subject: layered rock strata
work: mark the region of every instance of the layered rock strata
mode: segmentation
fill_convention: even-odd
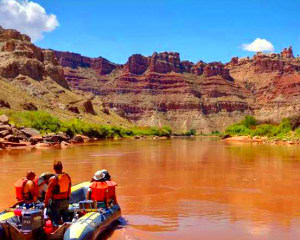
[[[209,133],[216,130],[222,130],[228,125],[241,119],[246,115],[251,114],[259,119],[277,122],[280,118],[298,115],[300,108],[300,59],[295,56],[291,47],[285,49],[279,54],[274,53],[270,54],[257,53],[251,58],[242,58],[234,57],[230,62],[225,64],[218,62],[206,63],[202,61],[195,63],[181,60],[179,53],[170,52],[154,53],[150,56],[135,54],[129,57],[128,61],[122,65],[113,63],[102,57],[90,58],[74,53],[40,49],[31,43],[29,37],[14,30],[5,30],[0,27],[0,90],[2,94],[0,108],[16,108],[15,100],[23,110],[42,109],[46,108],[52,111],[66,111],[73,116],[82,117],[87,113],[89,119],[98,116],[107,119],[127,119],[134,124],[156,126],[170,125],[177,132],[195,129],[200,133]],[[88,101],[96,96],[97,101]],[[19,97],[21,92],[25,95]]]
[[[66,78],[72,88],[92,93],[101,97],[106,108],[112,109],[122,116],[140,125],[171,125],[175,130],[182,131],[193,128],[201,132],[206,133],[217,130],[222,130],[228,125],[243,118],[246,114],[251,114],[263,120],[270,118],[274,121],[279,121],[283,117],[295,115],[299,109],[300,91],[299,87],[300,71],[300,59],[294,57],[293,51],[291,47],[283,50],[280,54],[268,54],[258,53],[252,58],[240,58],[234,57],[227,65],[219,62],[206,63],[200,60],[197,64],[187,61],[181,61],[179,53],[170,52],[156,53],[148,57],[139,54],[131,55],[125,65],[112,65],[117,66],[110,72],[100,72],[90,64],[82,64],[82,62],[88,63],[94,60],[76,56],[73,60],[68,53],[55,52],[60,62],[64,66]]]

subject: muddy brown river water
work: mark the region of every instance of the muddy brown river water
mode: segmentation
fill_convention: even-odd
[[[184,239],[189,240],[296,240],[300,239],[300,146],[284,146],[237,144],[228,144],[209,138],[193,138],[195,139],[149,140],[133,140],[107,141],[62,149],[28,150],[15,150],[0,152],[0,208],[5,208],[14,202],[14,182],[23,175],[28,169],[32,169],[39,173],[51,170],[53,159],[62,159],[66,171],[71,175],[73,183],[89,180],[97,169],[107,168],[118,185],[118,198],[127,224],[117,228],[109,233],[106,239],[180,240]]]

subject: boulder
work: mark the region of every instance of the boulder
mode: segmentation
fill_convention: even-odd
[[[32,145],[36,145],[36,144],[44,142],[43,141],[43,137],[41,136],[34,136],[30,137],[29,141]]]
[[[85,112],[93,115],[96,115],[96,112],[95,111],[91,100],[87,100],[89,101],[84,102],[83,105]]]
[[[68,106],[67,109],[71,112],[78,114],[80,113],[79,109],[77,108],[79,107],[73,106]]]
[[[63,149],[64,148],[70,145],[70,143],[63,141],[60,143],[60,145]]]
[[[74,143],[82,143],[90,141],[88,140],[90,139],[86,136],[80,135],[76,135],[72,138],[71,142]]]
[[[110,114],[110,112],[108,108],[104,108],[103,107],[102,112],[108,115]]]
[[[32,103],[24,103],[22,106],[24,110],[31,111],[36,111],[39,109]]]
[[[14,135],[15,137],[19,137],[18,138],[23,140],[27,140],[27,138],[28,138],[26,134],[25,134],[20,130],[16,128],[12,128],[11,131],[13,136]]]
[[[11,126],[6,124],[0,124],[0,131],[7,130],[11,130]]]
[[[70,138],[65,135],[61,134],[54,134],[56,135],[51,134],[46,136],[45,135],[44,139],[46,142],[57,143],[61,143],[63,141],[68,141],[69,139]]]
[[[9,142],[18,143],[24,139],[17,136],[15,136],[11,134],[6,136],[5,135],[4,140],[5,140]]]
[[[20,131],[26,135],[26,136],[30,138],[31,137],[36,136],[40,136],[40,132],[38,130],[31,128],[25,128],[21,130]]]
[[[38,148],[48,148],[52,146],[50,143],[38,143],[33,147]]]
[[[9,118],[5,115],[4,114],[0,116],[0,123],[4,124],[8,124],[9,120]]]
[[[7,102],[3,100],[0,100],[0,108],[9,108],[10,110],[10,104]]]
[[[1,142],[2,145],[4,145],[4,148],[9,147],[24,147],[29,146],[29,143],[27,142],[18,142],[4,141],[6,142]]]
[[[3,130],[1,131],[0,132],[0,137],[2,137],[2,138],[7,136],[11,134],[11,131],[9,130]]]

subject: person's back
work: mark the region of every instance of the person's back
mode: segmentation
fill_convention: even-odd
[[[71,180],[70,176],[66,173],[62,172],[62,173],[56,175],[50,178],[49,187],[49,188],[52,187],[52,199],[54,200],[69,199],[71,187]]]
[[[106,183],[108,187],[108,191],[107,196],[108,203],[115,203],[115,204],[117,203],[116,194],[116,189],[117,183],[113,181],[110,180],[105,182]]]
[[[49,183],[44,202],[46,207],[49,207],[50,211],[50,213],[49,214],[53,221],[56,226],[60,221],[62,216],[64,222],[67,221],[68,215],[69,198],[71,193],[71,180],[70,176],[66,173],[62,172],[63,167],[61,162],[59,161],[55,161],[54,164],[55,175],[49,179]],[[52,200],[50,205],[49,206],[50,199]]]
[[[105,202],[107,197],[108,187],[106,183],[102,181],[94,181],[90,186],[91,191],[90,195],[89,200],[93,200],[99,202]]]
[[[99,171],[97,171],[94,176],[91,182],[91,184],[88,190],[87,195],[87,199],[90,200],[96,201],[98,202],[98,206],[103,207],[107,207],[107,199],[108,187],[103,178],[103,174]]]
[[[108,187],[107,200],[109,204],[117,204],[116,193],[116,189],[117,183],[111,180],[111,177],[109,173],[106,169],[101,170],[104,176],[103,178],[106,183]]]
[[[26,177],[21,179],[17,181],[15,185],[16,191],[16,197],[19,202],[32,203],[36,201],[37,201],[37,187],[35,179],[35,173],[31,171],[29,171],[26,176]]]

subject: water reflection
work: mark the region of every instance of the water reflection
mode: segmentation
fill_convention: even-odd
[[[64,161],[65,169],[72,177],[73,183],[87,180],[91,178],[96,170],[103,168],[109,169],[115,181],[119,183],[118,192],[119,200],[123,210],[123,214],[129,225],[111,232],[106,238],[111,239],[180,239],[239,239],[298,239],[299,234],[300,194],[300,149],[296,146],[286,146],[226,144],[212,139],[203,139],[174,139],[166,141],[132,140],[106,142],[63,149],[0,152],[0,207],[5,208],[14,200],[13,184],[17,178],[21,177],[29,167],[39,173],[51,170],[52,160],[57,159]]]

